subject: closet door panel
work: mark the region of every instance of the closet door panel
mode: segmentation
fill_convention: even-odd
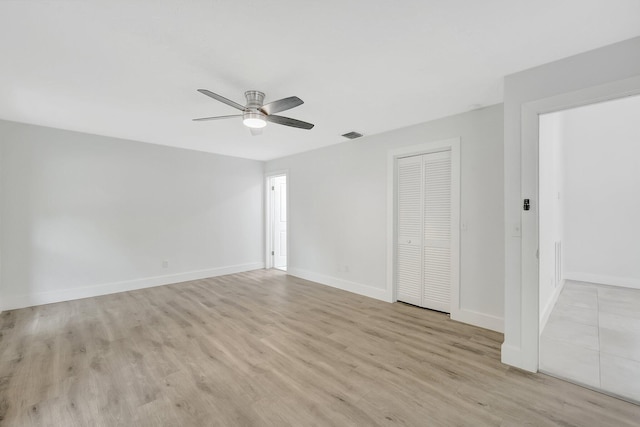
[[[424,252],[424,275],[423,298],[423,306],[431,309],[450,313],[450,299],[451,267],[450,262],[451,256],[449,248],[425,247]]]
[[[423,155],[423,177],[424,181],[423,220],[423,306],[429,308],[450,313],[451,270],[451,151]]]
[[[396,281],[397,285],[397,299],[406,302],[417,305],[422,305],[423,281],[422,272],[423,198],[423,173],[422,158],[418,156],[399,159],[397,165],[398,200],[397,249]]]

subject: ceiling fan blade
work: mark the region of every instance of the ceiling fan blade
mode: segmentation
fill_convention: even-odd
[[[304,129],[312,129],[314,126],[314,124],[309,123],[295,119],[290,118],[281,116],[273,115],[267,115],[264,119],[270,122],[287,126],[299,128]]]
[[[223,119],[239,117],[241,117],[243,116],[239,114],[237,115],[231,115],[221,116],[209,117],[192,119],[192,121],[206,121]]]
[[[258,136],[262,135],[262,128],[249,128],[252,136]]]
[[[245,110],[245,106],[241,105],[222,96],[205,89],[198,89],[198,92],[224,103],[237,109],[243,111]]]
[[[262,106],[260,109],[267,115],[273,114],[293,108],[303,104],[303,101],[299,98],[295,96],[290,97],[277,100]]]

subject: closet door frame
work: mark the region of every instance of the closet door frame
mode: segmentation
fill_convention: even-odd
[[[415,156],[444,151],[451,151],[451,169],[452,173],[451,190],[452,201],[451,212],[451,300],[450,315],[452,319],[457,320],[460,314],[460,172],[460,137],[436,141],[394,149],[388,152],[387,165],[387,300],[391,302],[397,302],[396,264],[397,256],[397,207],[398,203],[397,186],[397,160],[404,157]]]

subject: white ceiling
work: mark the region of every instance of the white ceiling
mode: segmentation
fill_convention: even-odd
[[[261,1],[253,0],[154,0],[18,1],[4,0],[0,2],[0,118],[53,127],[262,160],[270,159],[345,141],[341,134],[354,130],[370,135],[501,102],[503,76],[514,72],[640,35],[640,0],[388,0]],[[195,92],[202,87],[244,104],[244,90],[255,89],[266,92],[266,102],[293,95],[303,98],[305,105],[279,114],[317,124],[310,132],[269,123],[262,136],[252,138],[239,119],[192,123],[191,118],[237,113],[234,109]]]

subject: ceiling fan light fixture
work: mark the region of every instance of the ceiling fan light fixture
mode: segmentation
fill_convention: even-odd
[[[264,118],[264,114],[256,111],[248,111],[243,114],[243,124],[250,128],[257,129],[264,128],[267,123]]]
[[[262,119],[258,118],[245,118],[247,119],[243,119],[243,124],[248,127],[251,128],[259,129],[260,128],[264,128],[266,125],[266,121]]]
[[[293,96],[273,101],[267,104],[263,104],[264,98],[264,93],[253,90],[245,92],[245,96],[247,100],[246,106],[241,105],[222,96],[205,89],[198,89],[198,92],[241,111],[243,114],[197,118],[192,121],[207,121],[239,117],[243,117],[243,124],[250,129],[252,135],[260,135],[259,130],[265,127],[268,122],[291,127],[308,130],[312,129],[314,125],[310,123],[288,117],[281,116],[274,114],[279,112],[291,109],[303,104],[303,102],[300,98]]]

